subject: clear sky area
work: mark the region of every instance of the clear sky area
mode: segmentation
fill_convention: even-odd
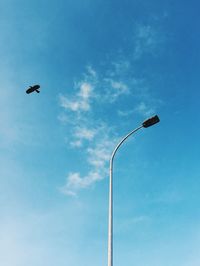
[[[199,111],[200,93],[200,5],[199,1],[117,0],[0,0],[0,266],[107,266],[108,204],[109,159],[113,149],[120,139],[148,118],[156,114],[160,116],[160,123],[148,128],[143,128],[125,142],[116,155],[114,163],[114,266],[200,266],[200,260],[200,159],[200,115]],[[33,84],[41,84],[40,93],[26,94],[26,90]]]

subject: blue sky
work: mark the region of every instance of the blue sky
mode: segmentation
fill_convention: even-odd
[[[125,264],[145,266],[199,266],[200,217],[199,204],[200,169],[199,164],[200,129],[199,102],[199,73],[200,63],[199,4],[195,1],[125,1],[111,0],[107,1],[93,0],[76,1],[68,0],[46,1],[0,0],[0,143],[0,261],[3,266],[62,266],[67,265],[74,266],[107,265],[108,167],[108,163],[112,150],[119,140],[130,131],[141,124],[147,118],[155,114],[160,116],[161,122],[153,127],[141,130],[121,147],[114,161],[114,266]],[[41,93],[27,95],[25,91],[28,85],[41,84]]]

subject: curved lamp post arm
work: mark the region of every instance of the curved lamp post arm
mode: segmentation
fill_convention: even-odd
[[[109,179],[109,214],[108,233],[108,266],[113,266],[113,161],[116,153],[119,148],[127,138],[133,134],[137,131],[144,127],[145,128],[149,127],[159,122],[160,121],[157,115],[153,117],[146,120],[142,123],[142,125],[128,133],[116,146],[112,153],[110,160]]]
[[[111,154],[110,165],[110,169],[112,169],[113,163],[114,158],[117,151],[124,141],[130,136],[143,127],[143,125],[141,125],[141,126],[135,129],[130,132],[118,143],[113,151],[112,156]]]

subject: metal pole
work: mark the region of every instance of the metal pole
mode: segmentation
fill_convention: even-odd
[[[113,161],[116,153],[119,148],[126,139],[134,133],[143,127],[143,125],[141,125],[141,126],[135,129],[126,135],[117,145],[113,151],[110,161],[110,166],[109,185],[109,214],[108,231],[108,266],[113,266]]]

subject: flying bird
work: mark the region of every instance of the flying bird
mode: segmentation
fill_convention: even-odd
[[[40,85],[35,85],[33,86],[29,86],[29,87],[26,91],[27,94],[29,94],[35,91],[38,93],[41,91],[39,91]]]

